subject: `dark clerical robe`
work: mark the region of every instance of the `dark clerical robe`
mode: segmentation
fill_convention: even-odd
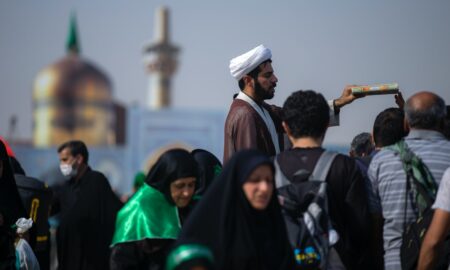
[[[275,147],[272,141],[270,133],[264,121],[255,109],[250,104],[243,100],[239,99],[234,99],[233,103],[232,103],[225,123],[224,144],[224,152],[223,163],[225,164],[235,152],[245,149],[257,149],[270,156],[274,156],[276,153]],[[263,103],[263,107],[268,111],[273,121],[278,134],[278,140],[280,145],[279,149],[283,149],[283,129],[281,123],[281,108]]]
[[[104,175],[88,168],[84,175],[75,183],[72,179],[65,184],[58,197],[61,214],[61,222],[57,232],[58,261],[60,270],[96,270],[109,269],[109,257],[110,251],[109,247],[113,236],[116,214],[122,205],[112,190],[107,180]]]

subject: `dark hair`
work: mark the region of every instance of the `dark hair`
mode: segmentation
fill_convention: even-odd
[[[404,126],[404,113],[401,109],[397,108],[388,108],[378,114],[374,122],[373,131],[373,137],[376,147],[382,147],[387,146],[393,144],[397,142],[407,135]]]
[[[261,65],[268,63],[272,63],[272,60],[270,59],[268,59],[266,60],[258,65],[258,66],[248,73],[246,75],[250,76],[251,77],[255,80],[257,79],[259,72],[260,74],[261,69]],[[242,91],[245,87],[245,83],[242,77],[238,82],[239,87]]]
[[[434,129],[439,128],[445,118],[446,114],[446,108],[444,100],[440,96],[435,95],[433,103],[429,106],[425,108],[415,108],[411,103],[409,99],[405,106],[405,115],[411,128],[424,129]]]
[[[450,107],[448,104],[446,107],[447,112],[444,123],[444,129],[443,133],[448,140],[450,140]]]
[[[74,141],[69,141],[64,143],[58,147],[58,154],[66,148],[70,150],[71,155],[75,157],[76,156],[80,154],[83,158],[83,162],[88,165],[89,154],[86,146],[85,143],[79,140],[72,140]]]
[[[299,90],[290,95],[285,102],[283,106],[283,112],[284,116],[283,119],[291,130],[293,138],[308,137],[318,138],[324,135],[329,124],[330,117],[329,112],[329,107],[326,101],[322,95],[311,90]]]
[[[208,151],[201,149],[194,149],[191,153],[198,165],[198,175],[196,185],[196,190],[195,195],[203,195],[216,176],[220,173],[222,169],[222,165],[218,158]]]
[[[351,150],[356,156],[360,157],[364,154],[368,155],[373,151],[374,147],[372,140],[372,136],[370,133],[366,132],[362,132],[354,137],[351,143]]]

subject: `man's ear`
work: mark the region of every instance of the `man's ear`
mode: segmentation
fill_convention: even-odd
[[[445,119],[441,119],[438,125],[438,130],[442,133],[444,133],[446,129],[447,128]]]
[[[79,164],[83,164],[84,162],[84,157],[80,154],[79,154],[76,156],[77,160],[78,165]]]
[[[247,85],[252,83],[253,82],[253,78],[252,77],[248,75],[244,75],[244,77],[242,78],[244,82],[244,83],[246,87]]]
[[[292,133],[289,127],[285,121],[282,121],[282,125],[284,130],[289,137],[293,136],[292,135]]]
[[[352,150],[349,151],[349,156],[351,157],[355,157],[354,151]]]
[[[410,126],[408,121],[405,115],[403,123],[405,134],[408,134],[410,130]]]

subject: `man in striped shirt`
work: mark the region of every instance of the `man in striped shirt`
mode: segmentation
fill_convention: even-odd
[[[406,176],[399,156],[390,149],[382,149],[372,160],[368,172],[379,207],[384,220],[383,230],[384,248],[385,253],[384,257],[385,269],[401,269],[400,250],[402,242],[402,235],[405,224],[405,199],[407,199],[406,225],[416,219],[416,209],[413,209],[409,196],[406,198]],[[429,92],[419,92],[408,99],[405,108],[405,125],[411,130],[405,141],[409,147],[429,168],[438,185],[446,169],[450,164],[450,143],[441,132],[446,113],[445,102],[436,94]]]

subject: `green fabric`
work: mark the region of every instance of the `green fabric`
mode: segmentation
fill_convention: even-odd
[[[220,174],[222,171],[222,167],[218,165],[216,165],[212,168],[214,168],[214,176],[216,176],[220,175]]]
[[[139,190],[139,188],[140,188],[144,185],[146,176],[145,175],[143,172],[138,172],[135,176],[133,186],[135,189],[135,191]]]
[[[119,243],[149,239],[176,239],[181,229],[181,226],[178,214],[178,210],[176,206],[168,202],[163,193],[146,184],[144,184],[123,207],[117,214],[116,223],[116,228],[112,242],[112,246]]]
[[[79,44],[77,31],[76,18],[74,13],[72,13],[72,14],[69,27],[69,31],[66,44],[66,48],[67,52],[72,52],[78,54],[80,51],[80,46]]]
[[[423,187],[427,192],[428,196],[434,201],[437,190],[437,186],[433,176],[427,166],[423,163],[421,159],[410,150],[403,139],[395,144],[387,147],[387,148],[392,150],[396,152],[400,155],[405,173],[411,172],[411,173]],[[417,205],[420,217],[426,208],[431,207],[426,202],[425,198],[417,191],[416,185],[412,179],[410,179],[410,185],[414,195],[415,201]]]
[[[210,249],[205,246],[197,244],[186,244],[178,247],[170,253],[168,257],[167,256],[166,270],[173,270],[182,263],[189,261],[193,259],[202,258],[207,260],[213,264],[213,255]]]
[[[17,270],[21,269],[20,266],[20,255],[18,251],[16,249],[15,251],[15,266]]]

